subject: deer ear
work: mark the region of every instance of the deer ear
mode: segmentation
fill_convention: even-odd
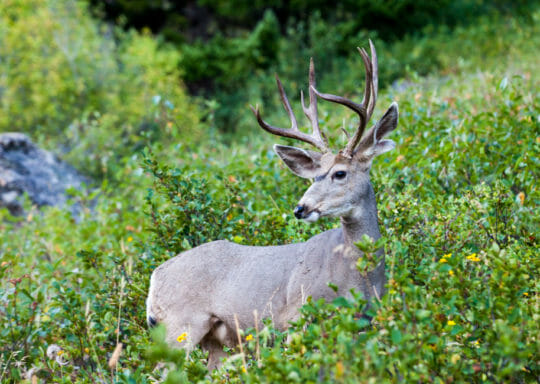
[[[358,147],[357,152],[359,155],[373,157],[394,149],[396,144],[393,140],[383,139],[386,135],[393,131],[397,127],[399,112],[397,103],[393,102],[389,108],[382,117],[365,135]]]
[[[390,140],[386,139],[384,140],[380,140],[376,145],[372,147],[371,155],[374,157],[382,154],[391,150],[395,148],[396,144],[393,140]]]
[[[322,153],[289,146],[278,145],[276,144],[273,148],[279,157],[284,161],[287,166],[294,174],[303,178],[314,178],[320,174],[320,161],[322,157]]]

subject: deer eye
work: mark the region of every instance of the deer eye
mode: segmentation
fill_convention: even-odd
[[[346,174],[346,172],[344,171],[338,171],[333,174],[333,178],[337,179],[341,179],[345,178]]]

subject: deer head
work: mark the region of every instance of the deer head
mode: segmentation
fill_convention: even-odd
[[[315,72],[313,59],[310,63],[309,76],[309,105],[305,107],[303,92],[301,94],[301,102],[304,112],[312,126],[312,134],[307,134],[299,130],[297,122],[280,80],[276,75],[277,84],[283,105],[288,114],[292,124],[291,128],[287,129],[271,126],[262,119],[258,107],[252,109],[261,127],[265,130],[278,136],[293,138],[310,144],[319,151],[307,150],[290,146],[274,145],[274,150],[295,175],[315,180],[295,208],[294,213],[297,218],[313,222],[322,217],[342,217],[357,216],[355,210],[362,209],[362,202],[373,197],[369,174],[373,158],[394,148],[395,144],[392,140],[384,139],[386,135],[396,128],[398,119],[398,105],[394,102],[379,121],[363,134],[374,110],[378,92],[378,75],[376,51],[370,39],[371,59],[364,49],[358,48],[366,69],[364,96],[362,102],[358,104],[343,97],[319,92],[315,87]],[[335,154],[330,150],[326,137],[319,128],[317,109],[317,97],[346,106],[359,115],[359,125],[345,147]]]

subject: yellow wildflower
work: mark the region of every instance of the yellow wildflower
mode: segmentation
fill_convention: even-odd
[[[527,292],[523,292],[523,296],[529,296],[529,293]]]
[[[452,253],[450,253],[445,255],[442,257],[447,259],[451,257],[452,255]]]
[[[253,335],[252,334],[248,334],[245,339],[247,341],[249,341],[253,339]]]
[[[452,320],[448,320],[447,325],[452,326],[456,325],[456,322]]]
[[[474,253],[470,255],[465,258],[471,261],[476,262],[480,261],[480,258],[476,256],[478,255],[475,253]]]
[[[448,272],[450,276],[454,276],[454,271],[453,270],[449,270]]]
[[[448,262],[447,259],[443,258],[442,257],[439,261],[439,263],[447,263]]]
[[[343,376],[344,372],[344,366],[342,362],[340,361],[339,360],[336,364],[336,376],[337,378],[341,378]]]
[[[187,337],[187,333],[185,332],[184,332],[179,336],[178,336],[177,340],[179,343],[183,342],[186,338]]]
[[[244,366],[243,365],[242,370],[243,373],[247,373],[246,367]]]
[[[131,236],[127,238],[127,240],[128,242],[132,242],[133,240],[133,239]]]
[[[524,204],[525,196],[524,192],[519,192],[517,196],[518,196],[521,206],[522,205]]]

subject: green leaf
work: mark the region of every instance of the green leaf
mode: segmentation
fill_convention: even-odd
[[[340,307],[344,307],[348,308],[352,307],[351,303],[344,297],[340,297],[342,296],[335,298],[332,302],[335,306]]]
[[[432,312],[428,310],[421,309],[416,311],[416,317],[420,320],[426,319],[426,318],[430,317]]]
[[[453,326],[450,332],[451,335],[454,336],[460,333],[463,329],[463,327],[461,325],[457,324]]]
[[[402,340],[402,335],[399,329],[397,328],[393,328],[391,332],[391,339],[394,344],[399,344]]]

